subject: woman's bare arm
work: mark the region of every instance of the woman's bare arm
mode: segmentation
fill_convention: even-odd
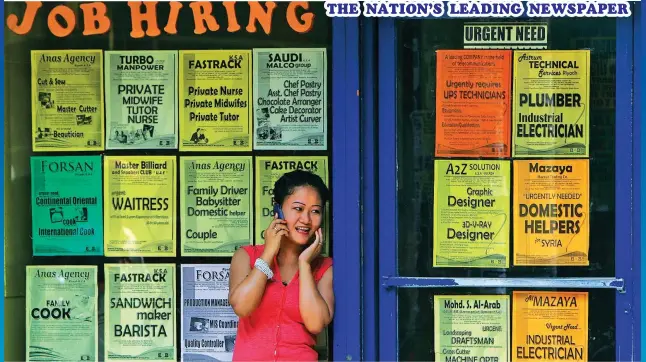
[[[316,283],[309,263],[300,263],[299,268],[300,289],[299,293],[299,303],[300,313],[305,325],[309,332],[315,335],[321,333],[324,328],[331,323],[334,314],[334,310],[333,273],[333,268],[331,267],[326,271],[320,281]]]
[[[266,275],[255,268],[251,268],[249,255],[243,249],[239,249],[233,256],[230,269],[229,290],[229,302],[238,317],[245,317],[250,315],[257,307],[260,303],[268,280]],[[271,266],[274,258],[264,254],[260,257]]]

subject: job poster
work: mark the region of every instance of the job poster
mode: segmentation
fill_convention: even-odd
[[[105,330],[104,337],[106,361],[176,361],[176,291],[175,284],[176,266],[172,264],[107,264],[104,266],[106,283],[105,300]]]
[[[520,362],[525,361],[531,362],[540,361],[588,361],[588,292],[553,292],[531,291],[513,291],[512,344],[512,360]]]
[[[31,156],[31,169],[32,244],[34,256],[77,255],[103,255],[103,207],[102,184],[102,163],[101,156]]]
[[[325,48],[275,48],[270,49],[253,49],[254,127],[254,149],[265,150],[327,150],[327,54]]]
[[[251,137],[251,119],[252,115],[251,100],[251,50],[187,50],[179,52],[180,61],[179,68],[179,91],[180,151],[248,151],[252,150]]]
[[[148,51],[106,51],[105,56],[106,92],[105,90],[107,127],[106,134],[106,149],[177,149],[178,127],[177,90],[178,91],[177,77],[178,51]]]
[[[98,361],[97,280],[97,266],[74,266],[62,265],[60,266],[26,266],[26,331],[27,361]]]
[[[590,68],[590,50],[571,50],[525,51],[514,51],[513,157],[585,157],[589,156]]]
[[[472,295],[468,296],[448,295],[435,295],[434,300],[434,331],[435,361],[442,361],[455,362],[467,360],[472,361],[510,361],[510,310],[509,295]]]
[[[181,354],[181,360],[189,362],[214,361],[231,361],[235,344],[239,319],[228,302],[229,282],[229,272],[230,266],[226,264],[210,264],[206,265],[194,264],[183,264],[181,280],[182,289],[181,320],[182,341]]]
[[[273,207],[273,191],[274,183],[284,174],[296,170],[305,170],[313,173],[321,177],[325,184],[329,187],[328,170],[328,156],[277,156],[275,157],[255,157],[256,161],[256,178],[255,189],[256,199],[255,218],[256,222],[255,227],[255,238],[256,244],[264,244],[264,232],[267,228],[274,218]],[[323,227],[325,234],[324,240],[328,240],[329,232],[325,225],[329,225],[329,204],[325,211]],[[324,250],[328,250],[329,244],[324,241]]]
[[[103,50],[32,50],[31,55],[32,141],[33,151],[100,151],[104,149],[103,54]]]
[[[437,50],[436,131],[436,157],[510,157],[510,122],[511,68],[512,52],[508,50]]]
[[[252,225],[252,202],[253,198],[252,191],[253,165],[251,156],[202,156],[198,157],[180,157],[180,177],[181,243],[183,256],[231,256],[240,246],[253,244]]]
[[[106,156],[104,163],[105,237],[105,256],[175,256],[176,224],[176,160],[174,156],[145,156]]]
[[[481,160],[466,161],[462,160],[435,160],[434,211],[433,267],[460,267],[507,268],[509,264],[510,204],[510,162],[494,160],[489,161]]]
[[[589,265],[589,227],[590,223],[589,160],[514,160],[514,265],[585,266]]]

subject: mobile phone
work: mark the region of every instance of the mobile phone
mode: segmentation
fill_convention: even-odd
[[[274,207],[273,208],[274,214],[277,214],[278,218],[284,220],[284,216],[282,210],[282,209],[278,203],[274,203]]]

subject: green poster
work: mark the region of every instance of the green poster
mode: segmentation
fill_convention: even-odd
[[[32,232],[33,255],[38,256],[82,255],[103,255],[103,230],[102,165],[101,156],[31,156],[31,178]]]
[[[98,361],[97,280],[97,266],[71,266],[63,265],[61,266],[26,266],[26,352],[28,361]]]
[[[510,201],[510,161],[490,160],[435,160],[435,166],[433,263],[434,267],[462,267],[505,268],[509,267]]]
[[[106,291],[105,298],[105,361],[175,361],[177,348],[176,341],[175,264],[105,264]]]
[[[450,362],[475,361],[501,362],[510,361],[510,314],[509,295],[471,295],[467,296],[445,295],[435,295],[434,300],[434,333],[435,361]]]
[[[231,256],[240,246],[252,244],[252,156],[201,156],[197,157],[180,157],[180,180],[181,236],[182,256]]]

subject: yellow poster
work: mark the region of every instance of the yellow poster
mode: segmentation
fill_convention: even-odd
[[[512,362],[533,361],[588,361],[588,292],[552,292],[530,291],[513,291],[512,333]]]
[[[176,160],[174,156],[106,156],[104,160],[104,184],[105,256],[176,256],[176,233]]]
[[[514,265],[585,266],[589,265],[589,160],[515,160],[514,165]]]
[[[435,160],[434,212],[433,267],[464,267],[505,268],[509,267],[510,192],[510,162],[501,160]]]
[[[590,50],[539,50],[535,51],[519,50],[514,52],[513,139],[513,157],[585,157],[589,156],[590,68]]]
[[[34,151],[102,151],[104,147],[103,54],[102,50],[33,50],[31,56],[32,146]]]
[[[256,162],[255,205],[255,245],[264,244],[264,232],[274,218],[272,200],[274,183],[285,173],[299,169],[309,171],[320,176],[328,187],[330,188],[328,176],[328,156],[277,156],[273,157],[256,157]],[[323,227],[325,234],[324,250],[328,251],[329,229],[324,226],[329,224],[329,212],[330,206],[328,202],[325,209],[325,215]]]
[[[250,104],[252,99],[251,72],[251,50],[187,50],[179,52],[180,59],[179,68],[179,95],[180,151],[251,151],[251,121],[252,113]]]

